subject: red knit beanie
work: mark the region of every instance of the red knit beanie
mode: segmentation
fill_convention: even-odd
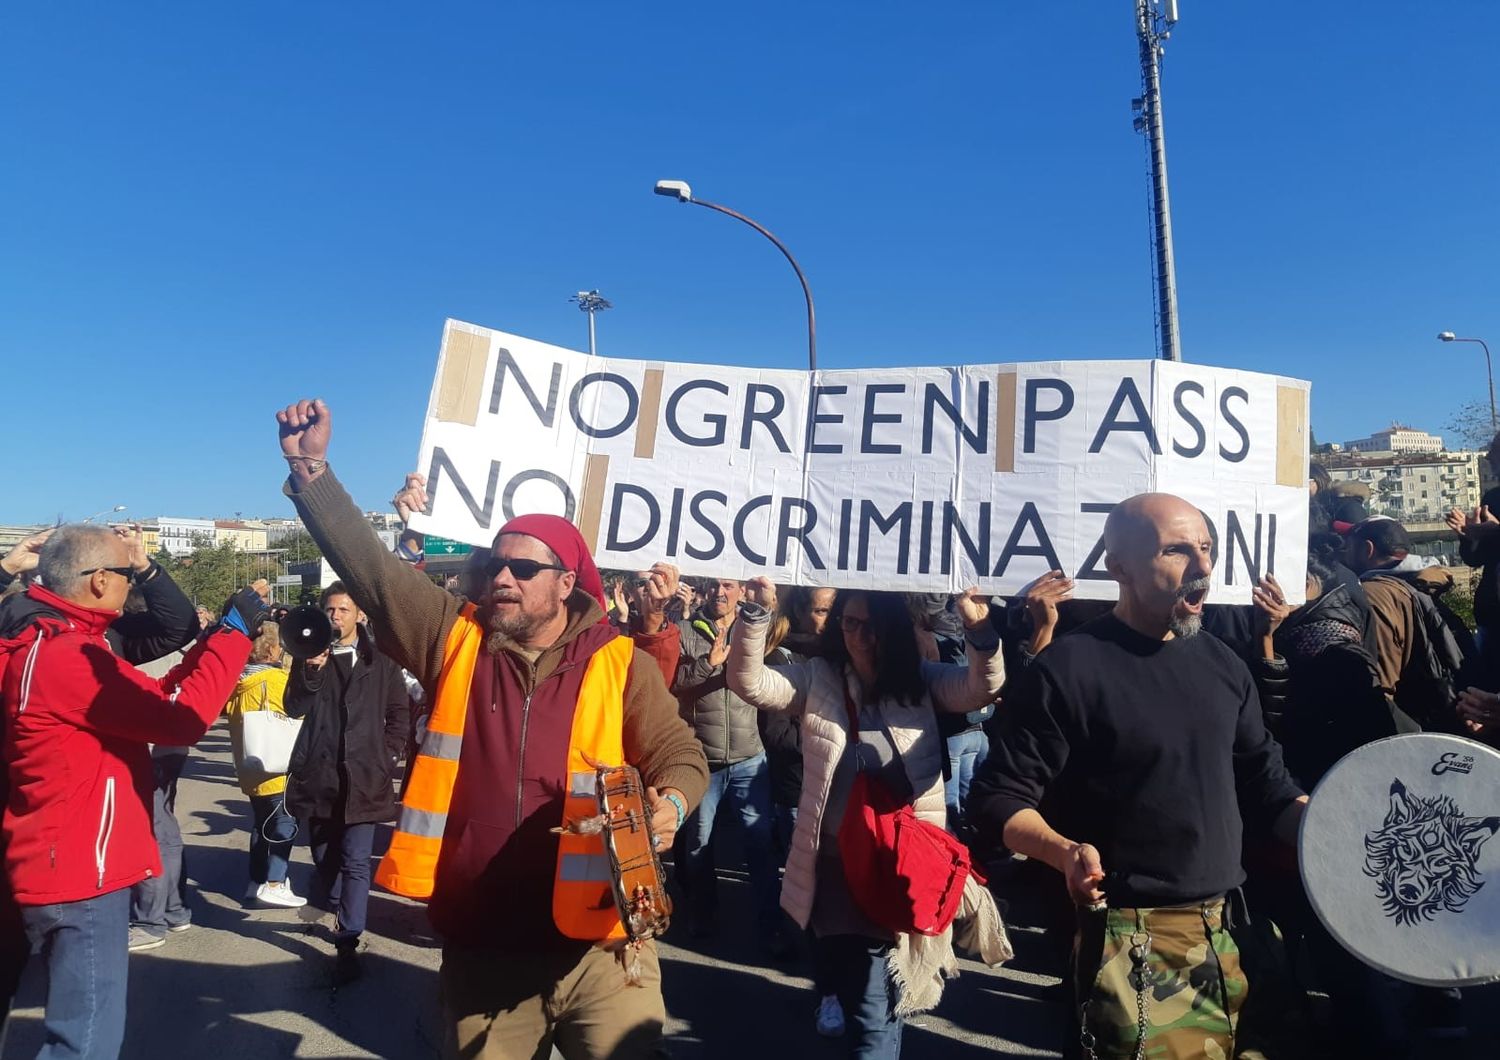
[[[557,555],[561,564],[576,574],[577,586],[596,599],[607,614],[608,608],[604,598],[602,580],[586,543],[574,525],[562,517],[548,514],[528,514],[515,517],[502,526],[496,536],[513,533],[523,534],[540,540]]]

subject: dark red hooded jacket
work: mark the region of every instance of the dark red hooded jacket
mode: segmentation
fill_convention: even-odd
[[[3,822],[6,870],[20,905],[39,905],[82,900],[127,887],[161,871],[151,814],[154,781],[148,743],[196,744],[228,700],[252,647],[248,637],[223,629],[201,639],[169,674],[155,681],[116,657],[103,636],[116,613],[81,607],[34,585],[26,594],[37,605],[35,619],[13,639],[0,640],[0,701],[6,716],[5,758],[11,784]]]

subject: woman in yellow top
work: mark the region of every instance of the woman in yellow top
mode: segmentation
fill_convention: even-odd
[[[280,665],[282,654],[278,626],[267,621],[254,645],[249,659],[227,707],[233,760],[240,788],[250,799],[253,821],[249,845],[249,883],[244,900],[271,906],[293,908],[305,905],[307,900],[294,894],[287,879],[291,850],[297,829],[295,820],[285,811],[284,798],[286,774],[266,774],[244,760],[244,714],[264,709],[284,715],[283,698],[288,677]]]

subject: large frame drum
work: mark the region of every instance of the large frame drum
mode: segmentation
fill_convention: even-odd
[[[1481,984],[1500,980],[1500,839],[1500,753],[1475,741],[1439,734],[1411,734],[1376,741],[1344,756],[1323,778],[1312,795],[1300,828],[1299,853],[1303,882],[1314,911],[1334,938],[1362,961],[1387,974],[1412,983],[1443,987]]]

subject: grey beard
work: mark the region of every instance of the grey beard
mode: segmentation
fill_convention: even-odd
[[[1201,632],[1202,624],[1201,615],[1191,614],[1179,618],[1174,614],[1169,621],[1168,627],[1175,637],[1186,639],[1194,636]]]
[[[520,621],[513,623],[504,622],[495,610],[491,609],[485,617],[485,624],[489,632],[486,642],[486,650],[492,654],[497,654],[532,632],[537,623],[528,617],[518,616]]]

